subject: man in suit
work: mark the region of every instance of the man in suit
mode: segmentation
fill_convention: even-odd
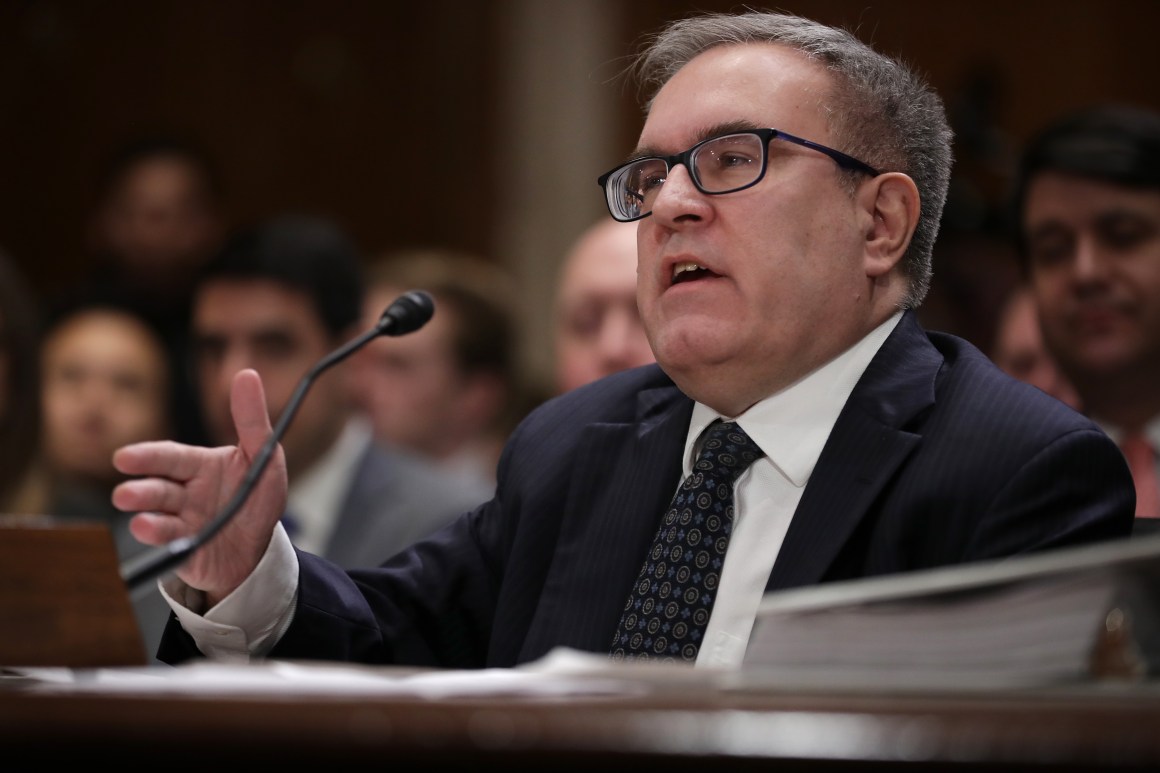
[[[347,235],[329,221],[307,216],[282,216],[236,233],[197,277],[193,294],[191,339],[198,390],[208,430],[216,444],[237,442],[229,404],[230,382],[237,371],[251,367],[263,377],[270,415],[275,419],[286,409],[303,375],[321,359],[357,333],[364,287],[360,257]],[[353,410],[343,362],[322,373],[307,393],[283,439],[290,484],[286,523],[295,544],[348,567],[372,566],[474,506],[490,490],[450,480],[412,454],[373,445],[369,423]]]
[[[1160,463],[1155,452],[1160,446],[1160,113],[1123,105],[1097,105],[1063,116],[1044,128],[1024,150],[1016,183],[1017,240],[1037,306],[1045,344],[1077,391],[1085,412],[1120,444],[1130,464],[1137,487],[1137,532],[1160,530]]]
[[[368,265],[367,286],[363,307],[363,326],[370,328],[392,300],[410,289],[421,288],[430,294],[438,311],[422,329],[403,337],[383,337],[371,342],[351,357],[352,374],[361,408],[370,420],[376,439],[428,459],[449,476],[463,476],[492,492],[500,450],[522,411],[522,376],[518,366],[520,345],[514,277],[501,265],[476,254],[436,248],[418,248],[387,253]]]
[[[168,629],[161,656],[170,663],[200,654],[432,664],[460,667],[509,666],[537,659],[556,646],[725,667],[741,663],[758,603],[769,590],[1001,557],[1128,535],[1133,499],[1127,468],[1116,448],[1093,423],[1038,390],[1006,376],[968,342],[922,330],[913,314],[929,283],[931,253],[951,167],[950,136],[941,102],[914,74],[842,31],[777,13],[697,16],[668,26],[637,63],[636,72],[655,91],[633,159],[600,178],[613,217],[638,223],[638,303],[658,363],[623,371],[545,402],[514,430],[500,462],[496,497],[375,570],[352,572],[293,549],[276,522],[285,497],[283,464],[277,460],[241,516],[185,565],[167,588],[183,619]],[[218,488],[224,473],[236,477],[269,433],[260,378],[245,370],[233,382],[232,404],[240,445],[216,450],[145,444],[119,450],[117,465],[144,478],[119,487],[113,500],[135,512],[134,533],[154,545],[199,529],[219,502],[200,487]],[[718,529],[705,563],[653,573],[671,553],[653,537],[697,538]],[[755,458],[733,484],[712,485],[723,468]],[[705,585],[662,601],[651,597],[691,578]],[[688,484],[698,497],[665,511],[675,490]],[[644,615],[673,614],[655,636]],[[689,639],[670,648],[657,645],[670,635]],[[644,634],[628,619],[640,612]]]

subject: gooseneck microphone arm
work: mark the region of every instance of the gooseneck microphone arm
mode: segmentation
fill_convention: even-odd
[[[196,534],[176,539],[121,566],[121,576],[130,591],[143,583],[175,568],[216,535],[234,516],[251,494],[311,385],[321,373],[349,356],[370,341],[380,336],[399,336],[420,329],[434,314],[434,304],[430,294],[420,290],[412,290],[399,297],[388,307],[374,327],[327,355],[312,367],[303,377],[267,439],[256,455],[232,498],[216,517]]]

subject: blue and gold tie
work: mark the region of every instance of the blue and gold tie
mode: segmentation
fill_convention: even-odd
[[[689,475],[683,482],[664,517],[631,592],[613,638],[610,656],[615,659],[650,659],[695,662],[712,609],[724,557],[733,526],[734,510],[733,486],[739,475],[764,453],[736,423],[717,420],[706,431],[701,451]]]

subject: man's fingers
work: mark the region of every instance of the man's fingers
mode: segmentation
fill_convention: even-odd
[[[147,545],[158,546],[166,544],[176,539],[189,535],[191,532],[188,526],[175,517],[145,512],[134,515],[129,522],[129,530],[131,535],[140,542]]]
[[[154,477],[127,481],[117,485],[112,492],[112,503],[120,510],[132,512],[137,511],[150,511],[173,514],[179,513],[186,501],[185,488],[178,483],[160,478]]]
[[[234,378],[231,391],[231,411],[238,437],[238,445],[246,456],[251,459],[255,457],[272,432],[272,427],[269,417],[264,392],[259,374],[253,369],[245,369],[238,372]]]
[[[141,442],[125,446],[115,450],[113,456],[113,464],[118,471],[127,475],[138,476],[157,476],[180,481],[187,481],[201,471],[204,463],[203,457],[212,451],[202,448],[187,446],[169,440]]]

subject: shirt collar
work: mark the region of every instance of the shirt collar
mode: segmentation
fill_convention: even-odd
[[[904,315],[899,311],[843,353],[787,388],[760,401],[734,419],[766,454],[766,460],[798,488],[806,484],[836,420],[858,381],[873,358]],[[685,446],[684,475],[691,474],[698,439],[710,423],[719,418],[730,420],[698,401],[694,406]]]

